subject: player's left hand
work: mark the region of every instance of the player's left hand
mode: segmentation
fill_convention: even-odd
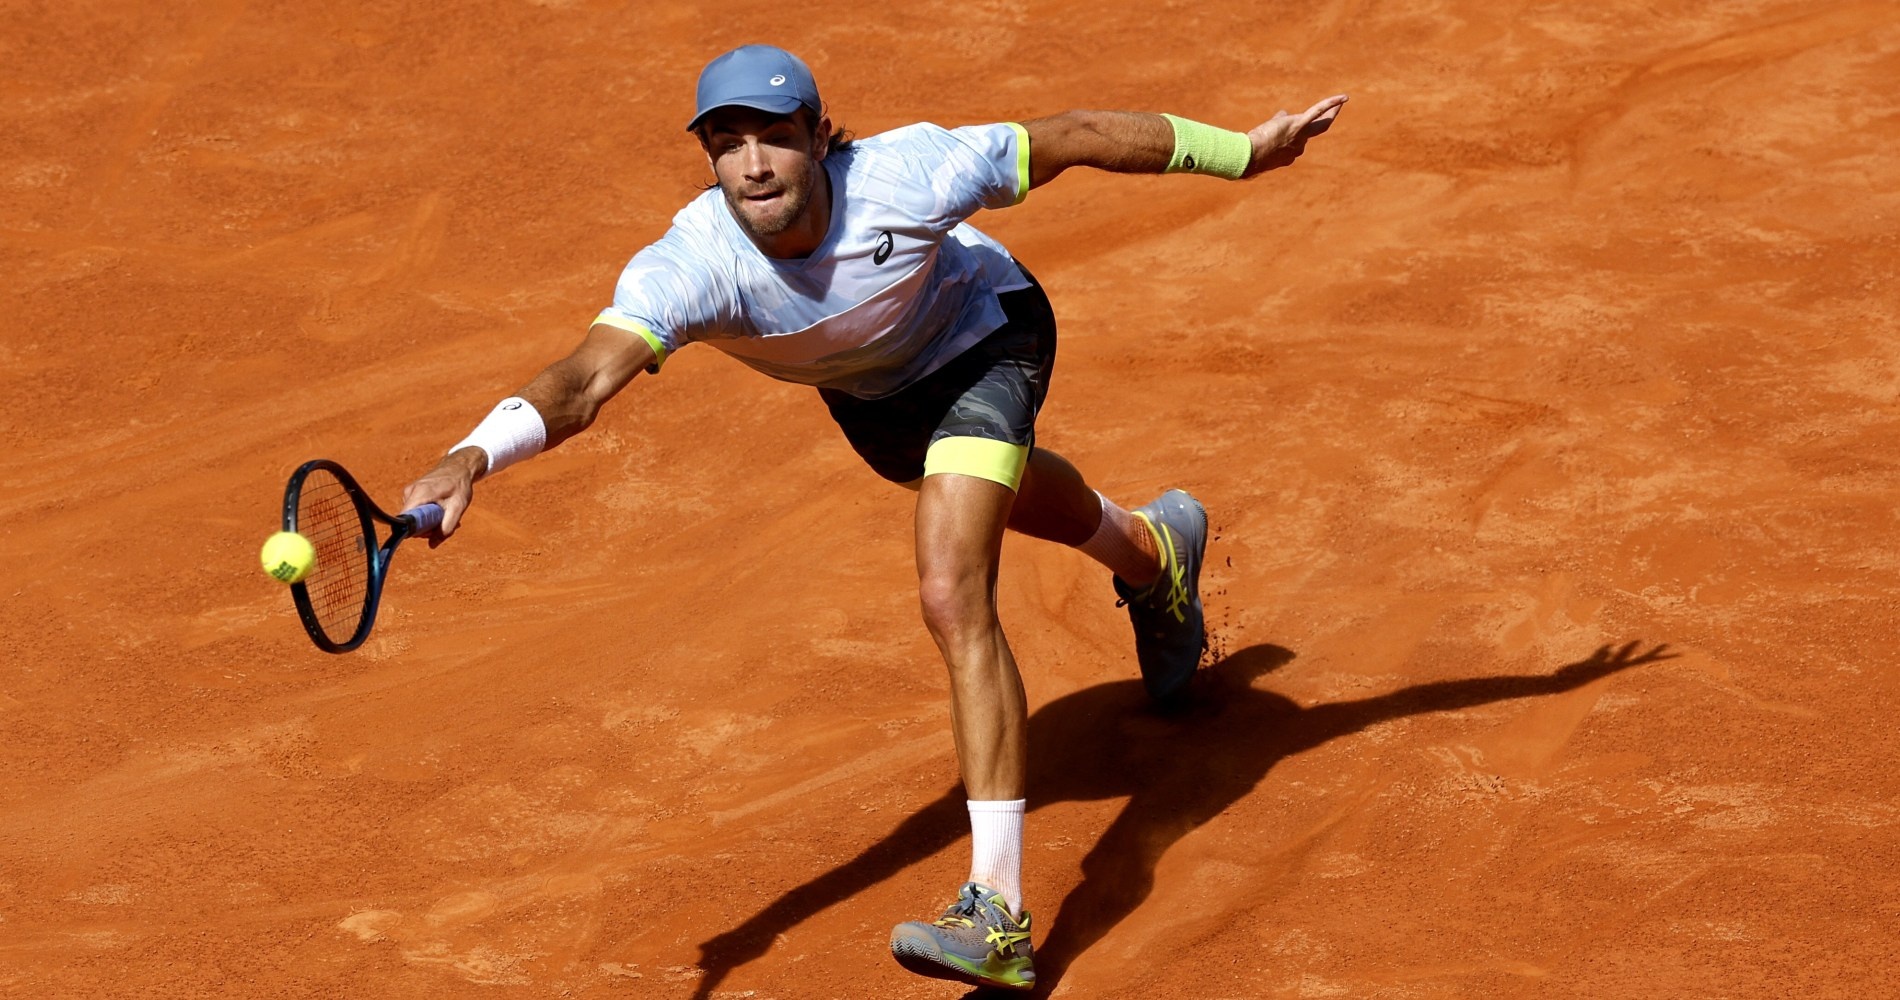
[[[1292,115],[1282,109],[1271,119],[1247,133],[1252,145],[1252,157],[1243,177],[1251,177],[1269,170],[1290,165],[1303,153],[1308,140],[1329,128],[1348,99],[1347,95],[1336,95],[1320,101],[1299,115]]]

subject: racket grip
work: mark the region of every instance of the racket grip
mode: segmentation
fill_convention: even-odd
[[[440,505],[433,503],[427,503],[403,512],[401,517],[409,520],[412,524],[411,534],[425,535],[433,532],[441,525],[444,512]]]

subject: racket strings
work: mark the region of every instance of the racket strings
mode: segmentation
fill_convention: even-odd
[[[298,501],[297,530],[310,541],[316,553],[315,567],[304,582],[311,606],[325,635],[338,644],[347,640],[356,632],[366,607],[369,592],[370,558],[362,520],[353,497],[340,481],[326,471],[317,469],[305,479]]]

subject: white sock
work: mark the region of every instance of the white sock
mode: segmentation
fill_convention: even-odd
[[[1146,587],[1158,578],[1160,571],[1159,552],[1152,548],[1144,548],[1140,543],[1144,541],[1152,543],[1151,529],[1135,516],[1098,493],[1102,514],[1100,523],[1091,538],[1074,548],[1107,567],[1126,584],[1135,588]]]
[[[972,825],[973,847],[970,881],[978,882],[1002,894],[1014,911],[1012,915],[1019,917],[1023,909],[1021,896],[1022,826],[1026,800],[979,801],[972,800],[967,803]]]

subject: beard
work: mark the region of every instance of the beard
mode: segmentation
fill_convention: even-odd
[[[769,206],[747,200],[746,195],[767,192],[738,190],[733,186],[721,185],[722,193],[734,218],[747,233],[756,238],[774,237],[788,230],[804,216],[812,191],[812,177],[808,174],[800,179],[781,178],[783,185],[777,189],[780,194],[780,198]]]

